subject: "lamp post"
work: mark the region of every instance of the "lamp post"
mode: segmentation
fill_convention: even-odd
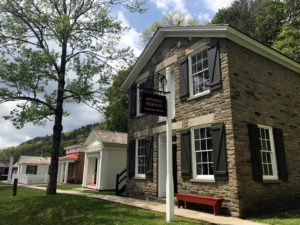
[[[166,222],[170,222],[174,221],[174,186],[173,181],[172,160],[172,113],[173,115],[172,108],[172,102],[171,91],[175,91],[170,89],[172,88],[171,82],[171,68],[167,66],[166,71],[167,85],[167,89],[166,91],[168,92],[167,97],[167,109],[166,128],[166,132],[167,160],[167,166],[166,187]]]

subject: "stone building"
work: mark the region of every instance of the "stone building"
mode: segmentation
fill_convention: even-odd
[[[165,118],[140,114],[140,97],[145,88],[163,89],[163,84],[158,83],[158,75],[164,75],[167,71],[171,71],[172,98],[174,102],[172,123],[173,137],[173,168],[175,192],[190,193],[224,198],[222,209],[223,213],[241,217],[300,206],[300,75],[300,64],[227,25],[209,25],[211,26],[159,28],[144,50],[126,79],[123,83],[121,89],[129,94],[128,169],[127,196],[149,199],[165,198],[166,158]]]

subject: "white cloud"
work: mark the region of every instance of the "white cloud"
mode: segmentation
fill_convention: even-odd
[[[137,32],[135,29],[131,28],[129,27],[131,27],[128,21],[125,17],[122,11],[117,12],[118,18],[121,21],[123,26],[130,28],[130,29],[125,31],[120,35],[121,37],[119,44],[119,47],[124,48],[128,47],[128,46],[132,48],[135,55],[135,56],[139,56],[140,55],[142,51],[139,45],[139,40],[141,33]]]
[[[185,5],[184,0],[151,0],[156,6],[159,9],[164,13],[166,11],[178,10],[187,15],[187,18],[192,18],[190,13],[187,9]]]
[[[206,13],[200,13],[198,17],[198,19],[202,22],[210,19],[210,14]]]
[[[214,12],[217,12],[218,10],[219,9],[230,6],[231,4],[234,0],[202,0],[204,4],[204,7]]]

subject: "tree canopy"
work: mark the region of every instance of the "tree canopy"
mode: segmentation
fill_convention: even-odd
[[[243,32],[253,37],[264,44],[277,50],[297,61],[300,62],[300,49],[299,45],[300,35],[300,0],[286,0],[282,1],[278,0],[235,0],[230,7],[221,9],[215,15],[211,22],[214,24],[229,24]]]
[[[166,11],[161,20],[159,21],[154,21],[149,27],[145,29],[141,35],[140,41],[141,45],[145,47],[159,27],[166,27],[181,26],[185,26],[189,25],[194,26],[201,24],[200,23],[197,19],[191,18],[185,13],[179,10],[174,10],[172,11]]]
[[[105,130],[124,132],[127,132],[128,128],[128,95],[125,93],[121,91],[120,87],[123,82],[129,73],[132,67],[128,67],[128,69],[120,71],[120,72],[113,77],[113,81],[112,86],[108,88],[106,92],[105,91],[106,100],[108,104],[104,109],[104,115],[105,119],[101,124]]]
[[[113,65],[121,65],[132,60],[132,52],[127,49],[117,49],[120,34],[124,29],[119,22],[109,14],[113,6],[125,7],[133,12],[142,12],[141,3],[137,0],[128,1],[124,0],[111,0],[107,1],[91,0],[1,0],[0,6],[0,102],[17,102],[16,107],[4,119],[10,119],[17,128],[22,128],[26,122],[31,122],[38,125],[44,124],[48,120],[54,120],[52,145],[51,164],[49,170],[50,180],[48,185],[47,194],[56,194],[56,186],[59,150],[62,130],[62,118],[69,114],[63,107],[64,102],[84,103],[98,110],[102,110],[104,101],[102,97],[109,82],[110,76],[113,72]]]

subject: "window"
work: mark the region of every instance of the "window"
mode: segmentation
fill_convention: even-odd
[[[189,80],[189,84],[190,90],[189,89],[190,97],[195,96],[199,96],[204,95],[210,93],[210,83],[209,79],[208,62],[208,58],[207,49],[203,50],[201,50],[189,56],[189,76],[190,76]]]
[[[260,153],[262,166],[263,178],[264,180],[273,179],[278,179],[277,169],[275,152],[273,136],[272,127],[260,125],[258,125],[259,133]]]
[[[135,176],[138,177],[145,177],[146,167],[146,139],[144,138],[140,139],[137,139],[136,142],[136,159],[135,166],[136,164],[135,172]]]
[[[27,165],[26,170],[26,174],[36,174],[37,172],[37,165]]]
[[[197,128],[193,128],[192,131],[192,156],[193,174],[193,178],[196,179],[214,179],[214,171],[213,167],[214,163],[213,156],[212,135],[212,131],[211,127],[199,127]]]

